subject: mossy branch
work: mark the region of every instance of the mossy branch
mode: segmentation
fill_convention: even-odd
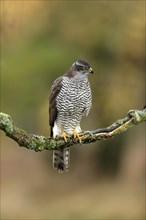
[[[35,151],[50,150],[66,147],[72,146],[78,144],[79,144],[78,139],[74,139],[73,137],[68,138],[66,143],[63,138],[57,138],[55,139],[48,137],[41,136],[33,134],[30,134],[14,125],[12,120],[10,116],[4,113],[0,113],[0,129],[3,130],[8,137],[16,141],[19,145]],[[86,131],[81,133],[80,135],[82,143],[82,144],[86,144],[94,142],[98,140],[106,140],[126,131],[126,130],[134,125],[137,125],[145,121],[146,121],[146,108],[142,110],[130,110],[125,118],[121,119],[120,119],[115,122],[110,126],[106,128],[103,128],[92,131]]]

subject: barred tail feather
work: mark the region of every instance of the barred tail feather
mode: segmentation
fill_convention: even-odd
[[[54,150],[53,153],[53,168],[57,169],[57,171],[61,173],[65,171],[68,171],[69,166],[70,152],[70,148],[63,148],[65,149]]]

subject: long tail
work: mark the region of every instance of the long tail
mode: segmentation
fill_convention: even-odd
[[[70,154],[70,148],[63,148],[65,149],[54,150],[53,153],[53,168],[57,169],[57,171],[61,173],[65,171],[68,171],[69,166]]]

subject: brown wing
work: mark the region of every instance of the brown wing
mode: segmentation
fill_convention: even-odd
[[[62,81],[62,77],[60,77],[56,79],[53,84],[51,88],[51,92],[49,98],[49,124],[51,128],[50,131],[50,135],[52,138],[53,134],[53,129],[54,123],[57,117],[58,112],[56,106],[56,98],[61,89],[62,85],[61,83]]]

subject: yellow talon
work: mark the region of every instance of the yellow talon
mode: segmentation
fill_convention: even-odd
[[[79,133],[77,133],[74,129],[73,135],[75,140],[75,138],[78,138],[80,144],[82,142],[81,139],[80,135],[79,137]]]
[[[65,141],[66,143],[67,141],[67,139],[68,135],[64,132],[62,132],[61,135],[61,137],[63,137]]]

